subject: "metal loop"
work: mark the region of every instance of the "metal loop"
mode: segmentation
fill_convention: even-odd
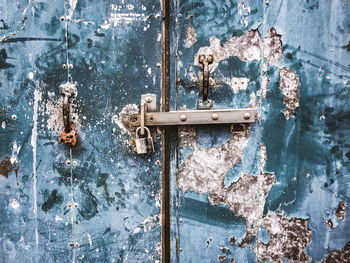
[[[144,130],[146,130],[148,138],[149,137],[151,137],[151,134],[149,129],[145,126],[144,125]],[[138,139],[139,138],[139,134],[138,134],[141,129],[141,127],[138,127],[136,130],[136,138]]]
[[[209,54],[211,55],[199,55],[199,64],[200,62],[203,66],[203,81],[202,85],[203,89],[202,91],[203,95],[203,101],[207,101],[208,99],[209,81],[209,64],[213,63],[213,59],[214,59],[213,55]]]

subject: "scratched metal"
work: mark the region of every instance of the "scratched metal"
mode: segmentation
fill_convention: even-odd
[[[260,113],[260,120],[249,127],[233,127],[226,126],[179,129],[178,158],[178,171],[173,183],[172,253],[174,262],[348,262],[350,233],[348,205],[350,196],[349,187],[350,157],[349,132],[350,38],[350,5],[348,1],[307,0],[289,1],[267,0],[263,1],[243,0],[232,1],[202,0],[179,0],[174,3],[174,18],[176,22],[172,28],[175,41],[173,51],[177,58],[177,108],[196,109],[197,100],[201,97],[200,88],[201,68],[195,57],[201,52],[214,53],[214,63],[210,66],[211,86],[208,97],[213,101],[213,109],[257,106]]]
[[[160,222],[159,215],[160,171],[160,142],[156,144],[156,153],[145,156],[138,156],[129,144],[130,136],[124,129],[119,116],[124,106],[139,103],[140,95],[146,93],[161,94],[160,85],[161,68],[156,65],[161,62],[161,9],[159,1],[102,1],[72,0],[44,1],[18,0],[12,1],[2,0],[0,14],[0,86],[1,96],[0,121],[1,125],[0,149],[1,167],[0,186],[0,262],[157,262],[160,258]],[[77,97],[72,102],[73,118],[78,134],[78,146],[72,149],[57,142],[62,128],[62,98],[58,87],[69,80],[76,83],[78,91]],[[15,180],[18,171],[18,186]]]

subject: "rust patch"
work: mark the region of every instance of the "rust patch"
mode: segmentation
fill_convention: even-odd
[[[340,201],[338,205],[338,207],[335,213],[335,216],[339,219],[343,220],[345,215],[346,207],[347,206],[345,202],[344,201]]]
[[[280,80],[280,88],[282,93],[285,97],[284,98],[284,104],[285,104],[287,108],[286,109],[282,111],[285,116],[287,120],[293,115],[297,107],[299,107],[299,87],[300,85],[299,78],[293,70],[289,68],[285,67],[279,70]]]
[[[321,263],[342,263],[349,262],[350,256],[350,241],[340,250],[336,250],[331,252],[326,258],[321,261]]]
[[[71,129],[71,131],[67,133],[63,130],[62,131],[60,135],[60,143],[63,144],[74,146],[76,146],[77,142],[77,132],[73,129]]]
[[[258,254],[261,259],[268,259],[274,262],[281,262],[281,259],[284,258],[302,263],[307,263],[311,258],[307,256],[304,250],[310,243],[312,239],[312,231],[308,227],[308,219],[293,218],[289,219],[281,215],[271,212],[269,212],[263,222],[265,228],[268,232],[271,240],[266,244],[260,241],[258,244]]]
[[[195,30],[195,29],[192,25],[185,28],[186,34],[185,45],[188,49],[189,48],[194,44],[197,42],[197,38]]]
[[[11,172],[15,172],[16,176],[16,183],[18,186],[18,172],[19,168],[17,164],[16,163],[12,163],[10,157],[6,157],[1,161],[0,166],[0,173],[8,179],[8,177]]]

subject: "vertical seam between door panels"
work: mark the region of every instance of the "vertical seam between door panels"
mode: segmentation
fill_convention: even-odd
[[[162,231],[161,235],[162,249],[162,263],[170,263],[170,189],[170,131],[169,127],[164,127],[162,130],[162,164],[161,187],[162,187],[161,194]],[[169,30],[170,12],[170,0],[161,0],[162,8],[162,100],[161,111],[164,112],[169,111],[170,107],[170,43],[170,34]]]

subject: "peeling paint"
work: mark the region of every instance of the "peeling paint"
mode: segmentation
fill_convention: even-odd
[[[281,110],[285,116],[287,120],[293,115],[297,107],[299,107],[299,87],[300,85],[299,78],[293,70],[287,67],[285,67],[279,70],[280,80],[280,88],[282,93],[285,97],[284,98],[284,104],[285,104],[287,108],[285,110]]]
[[[340,201],[338,205],[338,207],[335,213],[335,216],[339,219],[343,220],[344,218],[347,205],[344,201]]]
[[[120,110],[119,117],[116,115],[115,114],[112,118],[112,122],[117,124],[124,134],[125,133],[130,133],[131,129],[133,132],[134,128],[129,127],[128,119],[130,115],[139,113],[139,109],[138,105],[134,104],[129,104],[125,106],[124,106],[121,111]]]
[[[262,89],[258,90],[257,95],[263,98],[266,98],[267,92],[268,91],[269,79],[267,76],[262,76],[261,79],[261,88]]]
[[[240,0],[238,3],[238,13],[240,17],[240,23],[244,29],[245,28],[248,27],[249,21],[249,17],[251,10],[251,9],[248,2],[244,0]]]
[[[201,47],[194,57],[194,65],[199,66],[198,57],[199,54],[214,54],[214,62],[209,67],[211,71],[215,71],[219,64],[219,62],[233,56],[237,56],[241,61],[250,61],[259,60],[263,57],[267,58],[267,59],[271,65],[278,65],[278,60],[283,57],[281,35],[277,34],[275,29],[271,28],[267,33],[264,42],[262,39],[258,30],[256,29],[252,29],[242,36],[235,36],[227,41],[221,46],[220,40],[215,37],[210,38],[210,47]]]
[[[330,253],[326,258],[321,261],[321,263],[344,263],[349,262],[350,256],[350,242],[348,242],[343,248],[339,250],[335,250]]]
[[[258,232],[257,222],[261,221],[266,197],[271,187],[275,182],[275,176],[270,173],[263,173],[258,176],[246,174],[240,177],[238,181],[233,183],[226,189],[224,185],[224,180],[228,170],[235,166],[237,163],[242,161],[243,151],[248,142],[250,134],[250,128],[244,124],[244,129],[240,132],[233,133],[229,141],[218,147],[214,147],[206,149],[194,147],[194,152],[184,161],[183,166],[178,175],[178,186],[185,192],[188,190],[194,191],[200,194],[207,193],[209,202],[213,205],[223,204],[228,206],[230,210],[234,211],[236,216],[243,216],[247,221],[247,232],[246,236],[240,245],[243,247],[247,245],[252,238]],[[192,146],[195,141],[195,137],[193,133],[187,133],[186,144]]]
[[[235,93],[236,93],[241,90],[245,90],[248,86],[249,80],[248,78],[240,78],[235,77],[231,78],[231,86],[234,92]]]
[[[197,38],[194,26],[189,26],[185,28],[186,34],[185,45],[188,49],[189,48],[194,44],[197,42]]]
[[[269,243],[265,244],[259,240],[258,247],[258,254],[261,259],[269,259],[274,262],[282,262],[282,258],[284,258],[302,263],[307,263],[311,258],[307,256],[304,250],[310,243],[312,239],[312,232],[308,226],[308,220],[306,219],[293,218],[289,219],[283,215],[279,215],[270,211],[264,219],[263,224],[270,237]]]

